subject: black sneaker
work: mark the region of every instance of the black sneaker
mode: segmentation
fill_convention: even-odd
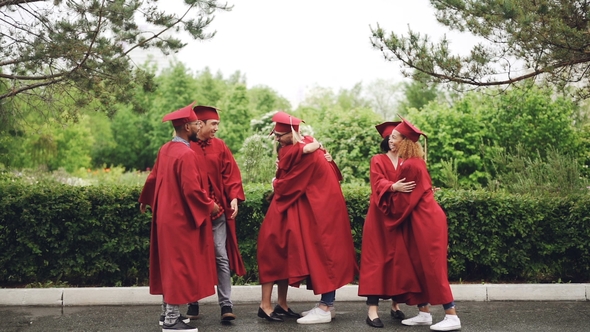
[[[172,332],[176,331],[193,332],[198,332],[198,328],[192,326],[185,323],[181,320],[179,319],[178,318],[174,324],[168,324],[164,323],[162,327],[162,332]]]
[[[394,319],[400,320],[404,320],[405,318],[405,314],[400,310],[393,310],[393,308],[390,312],[391,317]]]
[[[191,319],[196,319],[199,315],[199,304],[197,303],[195,304],[189,304],[188,307],[187,314],[186,316]]]
[[[233,315],[233,310],[231,306],[222,306],[221,309],[221,320],[224,321],[230,321],[236,319],[236,315],[234,313]]]
[[[179,318],[185,323],[190,323],[190,318],[186,317],[181,314]],[[165,319],[165,315],[160,315],[159,322],[159,324],[161,327],[164,323]]]

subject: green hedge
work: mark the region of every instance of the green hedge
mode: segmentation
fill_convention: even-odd
[[[146,285],[148,277],[150,214],[139,214],[137,199],[141,188],[125,186],[99,186],[77,187],[52,183],[25,184],[20,181],[0,181],[0,285],[11,286],[35,283],[65,283],[82,286],[111,286]],[[590,199],[588,195],[569,197],[529,197],[479,191],[442,191],[436,194],[449,219],[449,276],[451,281],[528,282],[590,282]],[[246,186],[247,201],[241,205],[237,222],[238,236],[248,275],[235,282],[255,283],[257,279],[256,244],[258,229],[268,206],[266,198],[270,186]],[[344,186],[356,248],[360,254],[362,226],[367,207],[370,187]]]
[[[17,182],[1,184],[0,217],[0,284],[25,284],[34,282],[63,281],[73,285],[131,285],[146,282],[149,251],[150,217],[139,213],[137,201],[140,188],[117,186],[100,186],[76,187],[51,183],[40,183],[32,185]]]
[[[537,197],[478,191],[443,191],[438,196],[438,201],[446,212],[449,220],[449,276],[451,280],[461,280],[548,282],[590,282],[590,198],[587,194],[567,197],[544,196]]]

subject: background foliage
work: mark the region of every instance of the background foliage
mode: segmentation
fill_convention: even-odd
[[[213,0],[191,0],[177,1],[181,11],[177,13],[161,1],[155,0],[146,1],[132,0],[110,1],[79,0],[71,1],[56,0],[51,1],[9,0],[0,3],[0,120],[8,122],[25,117],[27,112],[23,113],[22,104],[26,104],[37,116],[54,116],[61,119],[76,118],[80,115],[79,110],[88,106],[112,115],[116,112],[116,104],[122,102],[135,106],[136,91],[152,92],[154,85],[152,72],[134,66],[129,54],[135,49],[158,49],[165,55],[178,51],[186,45],[182,40],[182,34],[194,40],[205,40],[214,36],[216,31],[206,31],[216,12],[232,10],[230,5]]]
[[[245,74],[238,71],[227,76],[206,67],[195,72],[173,59],[167,68],[158,68],[149,61],[136,68],[130,64],[128,54],[135,48],[157,48],[168,54],[185,46],[176,38],[182,27],[196,40],[208,39],[215,33],[206,31],[215,11],[232,9],[214,0],[185,0],[185,16],[158,11],[158,1],[34,1],[17,0],[0,3],[4,20],[0,20],[0,179],[0,229],[0,283],[66,282],[78,285],[142,285],[147,279],[147,251],[150,217],[137,214],[137,193],[162,144],[172,137],[172,127],[161,122],[163,115],[195,101],[220,108],[221,126],[217,136],[225,140],[240,165],[249,200],[241,208],[239,235],[249,274],[241,282],[254,282],[257,274],[255,258],[257,230],[267,205],[268,184],[275,172],[276,146],[268,135],[272,128],[271,116],[282,109],[306,121],[301,130],[322,142],[340,167],[356,246],[360,248],[362,225],[367,206],[369,159],[379,151],[380,136],[373,127],[383,121],[397,120],[397,113],[409,119],[429,136],[423,141],[434,186],[446,188],[437,195],[449,216],[450,276],[454,280],[519,281],[588,281],[588,167],[590,163],[590,127],[588,104],[582,100],[587,93],[588,4],[577,1],[433,1],[440,23],[497,41],[490,48],[478,44],[467,57],[451,56],[446,39],[437,44],[411,30],[406,37],[374,28],[373,43],[390,59],[400,59],[414,80],[401,82],[378,80],[335,91],[319,86],[311,87],[299,105],[292,105],[269,86],[249,86]],[[509,84],[509,88],[453,93],[432,81],[468,83],[480,86]],[[501,65],[512,61],[525,65],[542,85],[531,82],[516,84],[528,76],[513,76],[504,81],[496,75],[515,69]],[[141,15],[148,25],[136,24]]]
[[[409,27],[405,35],[398,32],[387,32],[378,25],[372,29],[372,42],[375,49],[383,53],[385,59],[402,62],[402,73],[424,82],[460,83],[451,86],[464,90],[475,87],[506,86],[526,80],[535,80],[557,91],[568,93],[582,99],[589,97],[588,82],[588,67],[590,60],[584,48],[588,43],[588,12],[590,5],[587,1],[571,0],[550,1],[544,0],[429,0],[434,8],[437,21],[451,30],[466,32],[481,38],[465,55],[454,54],[450,48],[451,41],[445,36],[438,41],[433,41],[431,37]]]
[[[238,71],[226,77],[220,73],[212,74],[208,68],[193,73],[184,64],[173,61],[170,67],[160,70],[148,62],[142,68],[154,76],[154,93],[136,90],[133,104],[118,104],[116,113],[110,118],[90,107],[80,109],[80,116],[66,123],[53,117],[40,121],[35,111],[26,102],[18,106],[28,116],[14,123],[0,123],[0,163],[9,168],[38,168],[54,171],[60,169],[73,173],[81,169],[102,169],[120,166],[130,171],[150,169],[161,145],[170,139],[173,129],[160,121],[164,114],[194,102],[220,107],[221,126],[216,135],[227,143],[241,167],[245,182],[267,183],[274,173],[275,147],[269,133],[272,129],[271,115],[281,109],[305,120],[302,132],[315,136],[326,147],[342,170],[345,183],[367,184],[370,157],[379,152],[380,137],[373,126],[383,121],[398,119],[390,113],[395,110],[418,126],[429,138],[424,144],[428,152],[428,163],[435,187],[510,189],[516,178],[528,177],[520,180],[531,188],[546,180],[547,176],[521,174],[524,169],[521,165],[536,165],[534,169],[556,174],[570,168],[577,175],[566,178],[570,188],[584,186],[590,162],[587,105],[574,102],[571,98],[554,94],[551,89],[527,85],[516,86],[505,91],[491,90],[460,95],[445,94],[436,87],[427,87],[418,82],[399,84],[381,81],[366,85],[360,83],[348,90],[335,91],[315,86],[303,102],[294,110],[287,100],[269,87],[259,86],[248,88],[246,78]],[[382,95],[394,92],[398,100],[385,100]]]
[[[77,286],[116,286],[145,285],[148,279],[150,214],[140,214],[137,199],[142,185],[115,185],[75,186],[63,184],[49,179],[3,172],[0,182],[0,189],[4,194],[0,198],[0,249],[5,254],[0,257],[0,285],[7,286],[34,284],[67,284]],[[590,214],[590,196],[586,194],[557,197],[546,195],[517,195],[484,191],[442,190],[437,194],[441,205],[448,215],[449,229],[449,277],[451,281],[488,282],[587,282],[590,271],[590,229],[586,227]],[[246,185],[247,201],[241,205],[237,225],[239,243],[248,272],[245,277],[236,278],[236,283],[257,283],[256,247],[258,230],[269,204],[266,198],[270,189],[269,185]],[[345,185],[343,189],[349,212],[355,246],[360,256],[362,227],[367,209],[370,190],[369,186]]]

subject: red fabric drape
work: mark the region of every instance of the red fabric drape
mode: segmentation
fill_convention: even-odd
[[[317,150],[310,154],[303,154],[303,144],[297,144],[282,147],[279,153],[279,163],[274,186],[274,195],[260,229],[258,240],[258,261],[260,282],[264,283],[287,279],[290,285],[298,287],[301,281],[307,280],[307,286],[317,294],[327,293],[351,282],[358,271],[347,209],[337,176],[331,163],[326,161],[323,151]],[[311,142],[312,138],[306,137],[304,142]]]
[[[239,249],[236,231],[236,220],[229,218],[233,212],[230,208],[230,202],[235,198],[242,203],[245,199],[240,170],[231,152],[225,143],[221,139],[215,138],[210,138],[208,144],[204,149],[197,143],[191,142],[191,149],[198,155],[200,163],[198,167],[203,168],[207,175],[216,196],[221,202],[226,213],[227,227],[227,236],[226,247],[230,265],[230,269],[240,276],[245,275],[246,271]]]
[[[183,304],[195,301],[214,294],[217,278],[211,222],[209,216],[213,208],[213,202],[209,197],[203,183],[206,179],[199,173],[196,155],[183,142],[169,142],[160,149],[153,169],[147,179],[138,202],[152,206],[152,220],[150,250],[150,294],[163,295],[165,302],[172,304]]]
[[[393,194],[390,190],[391,186],[397,179],[398,172],[394,167],[391,159],[385,154],[380,154],[373,157],[370,164],[370,181],[372,190],[368,212],[364,223],[363,230],[359,284],[358,296],[367,296],[372,295],[387,298],[397,294],[412,293],[419,293],[421,289],[411,264],[410,258],[403,234],[397,226],[393,228],[385,226],[396,223],[392,214],[394,205]]]
[[[446,215],[435,199],[432,189],[432,182],[424,160],[417,158],[411,158],[401,162],[397,179],[405,178],[405,181],[416,181],[416,188],[410,193],[393,192],[393,201],[392,218],[385,221],[385,227],[402,237],[408,251],[411,264],[406,266],[405,270],[413,269],[421,289],[421,293],[410,293],[398,294],[392,298],[398,302],[404,302],[411,305],[423,303],[429,303],[433,305],[451,303],[453,297],[448,280],[447,259],[448,232]],[[404,269],[396,269],[391,277],[398,278],[400,274],[405,274]]]

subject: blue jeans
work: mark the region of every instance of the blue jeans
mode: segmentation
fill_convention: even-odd
[[[455,304],[453,300],[452,302],[445,304],[443,304],[443,309],[446,310],[450,309],[455,307]],[[422,303],[424,304],[419,304],[418,307],[423,307],[428,305],[428,303]]]
[[[335,299],[335,290],[330,292],[322,294],[321,297],[320,303],[325,305],[328,306],[333,306]]]

